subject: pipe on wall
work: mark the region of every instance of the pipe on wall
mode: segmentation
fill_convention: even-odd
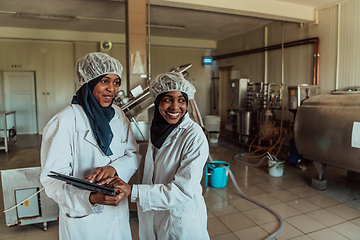
[[[339,68],[340,50],[340,22],[341,6],[342,5],[338,4],[338,8],[337,25],[337,42],[336,59],[336,74],[335,85],[335,89],[336,91],[339,87]]]
[[[248,50],[232,53],[215,56],[213,56],[213,60],[219,60],[224,59],[241,56],[257,53],[269,51],[276,50],[284,48],[292,47],[309,44],[314,44],[314,60],[313,65],[314,63],[313,85],[319,85],[319,55],[320,57],[319,50],[319,39],[320,38],[316,37],[315,38],[311,38],[290,42],[288,42],[283,44],[279,44]]]
[[[268,82],[268,53],[269,52],[265,51],[264,56],[264,83],[267,84]],[[264,31],[264,44],[266,48],[268,45],[268,28],[269,27],[265,26]]]
[[[281,84],[284,85],[284,29],[283,22],[281,22],[281,56],[282,54],[281,61]]]

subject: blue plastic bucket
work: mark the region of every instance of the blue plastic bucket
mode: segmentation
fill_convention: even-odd
[[[213,161],[212,163],[208,162],[207,163],[208,181],[208,183],[211,187],[216,188],[223,188],[225,187],[227,183],[228,171],[222,167],[230,168],[230,164],[226,162],[220,161]]]

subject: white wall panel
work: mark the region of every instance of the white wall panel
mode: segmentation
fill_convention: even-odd
[[[75,90],[73,82],[73,68],[74,64],[73,55],[73,44],[69,42],[53,42],[41,41],[19,40],[0,40],[0,49],[5,50],[0,56],[0,70],[5,71],[35,71],[37,108],[38,129],[41,133],[43,128],[52,115],[66,106],[70,102]],[[22,67],[12,67],[14,64]]]
[[[264,53],[257,53],[253,54],[230,58],[222,59],[216,61],[217,67],[226,67],[233,66],[233,70],[239,70],[242,77],[248,77],[253,82],[259,82],[263,81],[264,75]],[[217,56],[225,54],[255,49],[260,48],[264,46],[264,29],[261,28],[246,34],[239,35],[231,38],[222,40],[218,42],[217,47],[216,54]]]
[[[360,66],[359,68],[360,60],[360,15],[360,2],[356,0],[341,3],[340,24],[340,29],[339,68],[339,89],[347,88],[353,86],[360,86]]]
[[[319,72],[319,84],[321,88],[321,93],[328,93],[335,89],[336,65],[337,36],[337,6],[331,6],[333,7],[326,8],[319,11],[319,24],[311,24],[309,27],[309,37],[319,37],[320,41],[320,45]]]

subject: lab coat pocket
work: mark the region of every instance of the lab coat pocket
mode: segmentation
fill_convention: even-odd
[[[171,212],[170,217],[170,227],[169,231],[173,238],[176,239],[195,239],[199,240],[200,239],[204,239],[202,228],[200,213],[198,208],[193,208],[195,209],[190,209],[183,211],[178,211],[177,209],[173,209]]]
[[[61,221],[62,227],[61,225],[61,230],[60,234],[64,237],[66,238],[66,236],[71,236],[71,239],[91,239],[96,233],[96,227],[94,224],[95,219],[90,215],[80,216],[82,215],[70,215],[69,213],[65,213],[67,214],[64,214],[64,221]],[[78,229],[84,229],[85,227],[86,231],[80,230]]]

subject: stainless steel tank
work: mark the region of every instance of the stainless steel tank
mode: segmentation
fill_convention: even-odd
[[[237,132],[239,135],[243,135],[247,136],[251,135],[251,129],[253,124],[253,112],[249,111],[237,111]]]
[[[327,95],[317,95],[312,97],[307,100],[300,106],[296,115],[294,130],[296,147],[298,151],[304,158],[350,170],[356,172],[360,172],[360,146],[356,146],[355,142],[360,142],[360,134],[358,130],[360,122],[360,94],[355,94],[333,95],[329,94]]]

